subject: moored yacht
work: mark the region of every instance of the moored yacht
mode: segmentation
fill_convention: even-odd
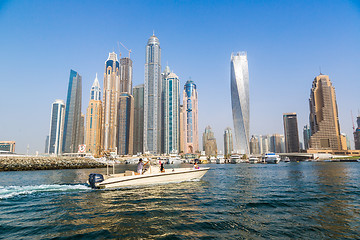
[[[264,162],[272,164],[278,164],[280,162],[280,158],[279,155],[278,155],[274,153],[266,153],[263,158]]]

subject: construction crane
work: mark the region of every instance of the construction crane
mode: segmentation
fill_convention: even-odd
[[[130,55],[132,51],[131,52],[131,48],[130,50],[124,46],[125,45],[120,42],[121,45],[127,50],[129,54],[129,59],[130,57]],[[119,45],[119,42],[118,43]]]

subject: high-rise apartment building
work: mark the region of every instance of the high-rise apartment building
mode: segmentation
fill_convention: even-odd
[[[163,105],[163,120],[162,118],[163,126],[163,152],[167,154],[174,152],[178,153],[180,150],[180,146],[179,142],[180,138],[179,130],[180,110],[180,85],[178,76],[174,73],[170,72],[170,68],[167,66],[162,74],[163,97],[162,101]]]
[[[283,116],[284,131],[285,141],[285,152],[290,153],[294,153],[299,152],[300,148],[299,143],[298,129],[297,118],[297,114],[295,113],[284,113]]]
[[[231,127],[230,129],[229,127],[225,129],[224,134],[224,150],[225,156],[230,156],[232,154],[233,148],[233,139]]]
[[[46,153],[52,154],[59,155],[62,153],[62,149],[64,128],[65,106],[65,104],[63,100],[55,100],[55,101],[52,105],[50,123],[50,128],[47,147],[48,147]]]
[[[47,154],[49,149],[48,150],[49,146],[48,148],[49,144],[49,135],[46,136],[45,145],[45,149],[44,153]]]
[[[162,89],[161,74],[161,52],[159,40],[154,34],[149,39],[146,48],[145,78],[144,91],[144,152],[157,153],[161,153],[161,93]]]
[[[82,77],[75,71],[71,69],[70,74],[68,89],[66,105],[65,110],[64,131],[63,136],[63,146],[62,144],[63,153],[73,153],[78,152],[78,146],[84,142],[81,139],[81,112],[82,90]]]
[[[357,128],[355,130],[354,134],[355,150],[360,150],[360,116],[358,116],[357,119]]]
[[[120,91],[121,93],[124,92],[131,94],[132,94],[132,78],[133,72],[132,61],[130,58],[126,57],[120,59]]]
[[[86,120],[86,132],[85,137],[86,151],[93,154],[95,156],[99,156],[101,152],[101,128],[102,130],[101,123],[102,113],[101,90],[100,85],[96,74],[96,76],[90,92],[90,98],[89,105],[87,109]]]
[[[257,137],[253,135],[250,140],[250,154],[259,154],[260,152],[259,145],[259,141],[258,137]]]
[[[134,100],[133,96],[128,93],[122,93],[120,95],[119,104],[119,108],[118,131],[118,154],[121,155],[132,155],[133,153],[133,134],[134,128],[133,130],[134,108]]]
[[[183,122],[182,126],[184,135],[184,144],[183,142],[184,149],[184,153],[195,153],[199,151],[198,120],[198,100],[197,87],[193,80],[189,80],[184,84],[183,97]]]
[[[185,137],[184,126],[184,116],[183,105],[181,104],[179,108],[179,146],[180,150],[179,151],[180,153],[184,153],[185,147],[185,140],[184,135]]]
[[[105,63],[105,68],[103,90],[103,94],[102,131],[102,135],[101,139],[102,143],[101,145],[102,151],[107,152],[116,152],[117,148],[118,114],[118,108],[120,93],[120,64],[117,58],[117,54],[113,52],[108,54],[109,56]]]
[[[310,121],[311,135],[309,143],[311,149],[342,150],[342,145],[340,131],[340,126],[339,122],[335,90],[328,76],[320,74],[319,76],[316,76],[313,82],[309,101],[310,109]]]
[[[212,156],[217,155],[217,148],[216,139],[213,132],[212,131],[210,126],[208,126],[205,128],[205,132],[203,134],[203,150],[207,156]]]
[[[249,154],[249,137],[250,133],[249,122],[250,115],[249,114],[249,82],[248,63],[247,56],[246,52],[241,52],[234,55],[233,53],[231,56],[231,96],[233,119],[234,128],[235,136],[235,150],[242,154]]]
[[[285,143],[284,136],[280,134],[273,134],[270,138],[270,151],[276,153],[283,153],[285,150]]]
[[[310,125],[305,125],[303,129],[303,133],[304,147],[305,150],[309,149],[309,142],[311,134],[311,130],[309,126]]]
[[[143,152],[144,126],[144,84],[140,84],[142,85],[135,86],[133,89],[134,105],[134,125],[133,130],[134,128],[133,135],[133,150],[134,154],[141,153]]]

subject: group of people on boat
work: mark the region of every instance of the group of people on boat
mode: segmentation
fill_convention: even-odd
[[[141,175],[142,174],[147,170],[144,171],[144,167],[151,161],[147,161],[145,164],[142,159],[143,158],[140,158],[138,163],[137,166],[137,174]],[[165,172],[164,163],[160,162],[160,172]],[[195,161],[194,165],[194,169],[199,169],[199,167]]]

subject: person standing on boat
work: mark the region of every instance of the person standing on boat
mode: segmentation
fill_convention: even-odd
[[[137,166],[137,172],[138,174],[142,174],[143,169],[144,165],[144,164],[141,158],[140,158],[138,163]]]

